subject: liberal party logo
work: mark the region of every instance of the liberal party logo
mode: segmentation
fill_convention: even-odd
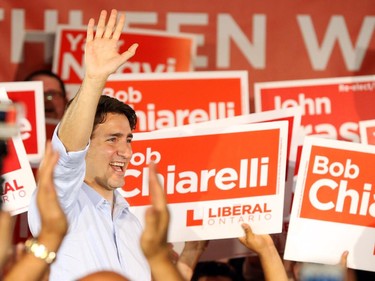
[[[251,222],[265,220],[270,220],[272,217],[272,211],[268,204],[269,203],[258,203],[254,204],[239,204],[223,206],[213,206],[208,208],[203,211],[204,215],[200,215],[198,210],[190,209],[186,210],[186,226],[189,227],[206,225],[227,224],[237,224],[245,222]]]

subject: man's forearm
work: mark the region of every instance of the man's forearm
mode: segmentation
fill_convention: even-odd
[[[93,123],[98,102],[103,90],[107,76],[99,79],[91,78],[85,78],[82,83],[81,87],[66,111],[59,127],[58,135],[65,147],[67,151],[76,151],[84,149],[88,143],[92,130]]]

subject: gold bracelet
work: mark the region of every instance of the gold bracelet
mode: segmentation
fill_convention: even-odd
[[[25,243],[25,249],[27,253],[31,253],[37,258],[41,259],[47,263],[47,264],[51,264],[55,259],[56,257],[56,253],[52,251],[49,251],[45,245],[39,243],[36,238],[30,238],[32,239],[28,239]]]

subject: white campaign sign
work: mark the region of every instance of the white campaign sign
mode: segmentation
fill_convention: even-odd
[[[4,164],[2,177],[5,178],[3,194],[1,194],[1,199],[3,203],[3,209],[12,215],[16,215],[27,211],[30,199],[33,192],[36,188],[36,184],[26,152],[20,134],[19,134],[8,141],[8,152],[7,159],[4,159]],[[0,102],[9,102],[4,90],[0,97]],[[7,163],[11,164],[12,168],[7,167]]]
[[[343,251],[349,251],[347,263],[348,267],[362,270],[375,271],[375,202],[374,187],[375,181],[373,170],[375,163],[375,146],[342,141],[311,137],[306,137],[303,148],[290,221],[286,245],[284,259],[327,264],[338,264]]]
[[[277,121],[256,124],[246,124],[224,128],[201,128],[178,131],[135,133],[133,147],[138,150],[134,155],[125,175],[126,184],[123,191],[125,196],[132,207],[132,211],[143,221],[145,209],[149,206],[147,174],[147,161],[152,159],[157,163],[159,172],[163,180],[171,215],[171,221],[169,235],[169,242],[231,238],[244,235],[240,223],[246,222],[251,224],[256,233],[278,233],[282,230],[284,198],[288,121]],[[228,147],[230,153],[223,153],[223,147]]]

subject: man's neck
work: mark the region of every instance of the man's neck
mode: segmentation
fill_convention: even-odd
[[[114,190],[104,188],[101,186],[96,185],[92,184],[85,180],[85,183],[89,186],[105,199],[106,199],[108,202],[113,203],[115,197],[114,194]]]

